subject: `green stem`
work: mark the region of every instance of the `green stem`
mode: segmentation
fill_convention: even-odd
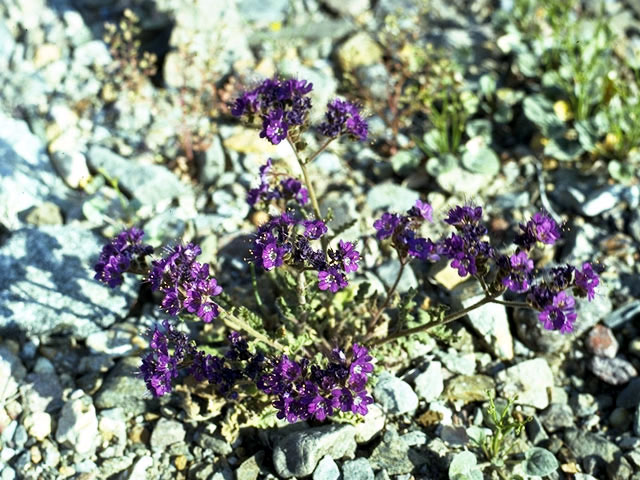
[[[373,332],[378,321],[382,314],[390,303],[392,296],[396,289],[403,273],[404,269],[408,262],[400,257],[400,267],[398,273],[394,282],[391,287],[387,291],[385,300],[368,322],[367,329],[369,333],[365,339],[365,343],[369,337],[373,335]]]
[[[220,306],[220,311],[225,315],[222,315],[221,320],[230,328],[238,330],[242,330],[251,335],[257,340],[262,342],[277,350],[285,352],[285,348],[277,342],[270,339],[256,330],[254,329],[245,322]]]
[[[474,304],[457,312],[451,314],[440,320],[435,320],[426,324],[400,331],[390,335],[386,338],[380,339],[367,344],[370,347],[381,345],[402,337],[426,331],[432,328],[450,323],[464,316],[471,311],[486,304],[494,301],[495,297],[491,296],[487,296]]]
[[[250,268],[252,285],[254,296],[258,307],[262,312],[263,308],[263,304],[257,285],[257,280],[255,268],[255,265],[252,261],[250,264]]]

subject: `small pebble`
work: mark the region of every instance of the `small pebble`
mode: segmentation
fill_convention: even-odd
[[[601,357],[614,358],[618,351],[619,345],[611,329],[603,325],[599,324],[591,329],[587,338],[587,346],[592,353]]]
[[[612,385],[619,385],[627,383],[632,378],[637,376],[638,372],[632,364],[623,358],[611,358],[594,356],[589,365],[592,372],[599,378],[606,383]]]

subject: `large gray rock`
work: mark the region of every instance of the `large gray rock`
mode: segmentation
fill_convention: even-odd
[[[94,146],[89,151],[88,160],[89,166],[96,171],[104,170],[109,177],[117,181],[120,188],[126,193],[139,200],[142,204],[155,207],[160,210],[169,205],[173,199],[192,195],[187,186],[180,181],[176,176],[163,166],[150,164],[143,164],[130,159],[126,159],[104,147]]]
[[[72,394],[71,398],[64,406],[62,410],[61,416],[58,421],[58,425],[56,433],[56,441],[61,444],[64,444],[72,448],[80,455],[91,455],[95,450],[98,445],[99,440],[98,431],[98,422],[95,409],[93,405],[91,397],[84,395],[80,389]]]
[[[23,121],[16,120],[0,113],[0,222],[10,229],[20,228],[22,223],[17,214],[29,208],[39,205],[45,201],[60,201],[67,191],[66,186],[53,170],[40,139],[32,134],[27,124]]]
[[[84,338],[91,333],[110,326],[126,315],[134,297],[135,278],[127,278],[120,288],[113,290],[93,279],[92,266],[105,242],[89,231],[69,226],[44,226],[38,229],[28,228],[19,230],[10,236],[0,248],[0,332],[13,333],[22,332],[28,335],[36,335],[58,332],[69,332],[77,337]]]
[[[119,361],[114,368],[110,371],[101,388],[94,397],[95,406],[100,409],[109,409],[117,407],[121,407],[126,418],[128,418],[145,412],[147,406],[144,398],[149,398],[144,381],[136,376],[136,372],[140,369],[140,359],[133,357],[126,357]]]
[[[416,410],[418,406],[418,397],[409,384],[387,372],[383,372],[379,377],[378,381],[375,386],[373,394],[377,402],[388,412],[392,414],[402,414],[411,412]]]
[[[300,477],[311,475],[320,459],[326,455],[336,459],[345,457],[353,458],[356,447],[354,426],[348,425],[328,425],[292,433],[280,439],[276,445],[273,454],[273,464],[278,475],[283,478]]]
[[[542,358],[537,358],[519,363],[509,368],[498,373],[497,378],[501,390],[503,395],[510,396],[519,395],[515,401],[516,404],[533,406],[539,409],[545,409],[549,404],[549,397],[547,392],[549,388],[553,387],[553,374],[546,360]]]

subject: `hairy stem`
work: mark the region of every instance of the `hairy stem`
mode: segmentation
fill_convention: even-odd
[[[382,314],[388,306],[395,291],[398,285],[405,268],[408,262],[400,257],[400,267],[398,273],[394,282],[391,286],[387,291],[385,300],[382,305],[378,308],[376,312],[370,319],[367,325],[367,331],[369,332],[365,341],[373,335],[373,332]]]
[[[242,330],[251,335],[257,340],[262,342],[277,350],[285,352],[285,348],[276,341],[270,339],[254,329],[245,322],[220,306],[220,310],[223,315],[221,316],[221,320],[230,328],[238,330]]]
[[[485,296],[485,297],[472,305],[459,311],[446,316],[440,320],[435,320],[419,326],[394,333],[385,338],[376,340],[367,344],[371,347],[387,343],[396,339],[399,338],[417,333],[423,332],[435,327],[447,324],[465,316],[467,313],[495,300],[495,296]]]

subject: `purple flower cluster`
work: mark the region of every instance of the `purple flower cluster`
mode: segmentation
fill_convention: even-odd
[[[302,269],[316,270],[318,274],[318,289],[323,290],[328,290],[334,293],[348,286],[347,274],[357,271],[360,255],[353,243],[340,240],[337,249],[328,249],[326,254],[320,249],[314,249],[311,245],[311,241],[319,239],[327,233],[327,228],[324,222],[320,220],[300,220],[292,214],[286,212],[281,215],[273,217],[266,223],[259,227],[254,242],[252,252],[255,262],[264,269],[268,271],[286,264]]]
[[[409,256],[424,260],[435,261],[439,258],[436,246],[431,240],[420,236],[417,232],[424,220],[433,221],[432,214],[432,208],[428,203],[417,200],[415,205],[408,210],[405,215],[386,212],[379,219],[374,222],[374,226],[378,240],[390,238],[393,246],[403,258]]]
[[[482,215],[482,208],[478,206],[467,205],[463,206],[457,206],[451,209],[444,221],[455,228],[457,232],[442,240],[438,245],[438,253],[451,260],[451,267],[457,269],[460,276],[483,274],[486,270],[488,262],[494,254],[494,250],[489,243],[482,239],[487,233],[487,228],[481,223]]]
[[[405,215],[386,212],[374,224],[378,240],[390,238],[401,258],[412,257],[434,261],[441,257],[449,259],[460,276],[473,275],[483,278],[491,271],[493,265],[497,266],[495,291],[501,292],[506,288],[513,292],[527,294],[527,302],[539,312],[539,318],[545,328],[565,332],[572,331],[576,318],[575,299],[565,291],[572,288],[574,295],[592,300],[595,295],[595,289],[599,283],[598,270],[588,262],[584,263],[581,270],[569,265],[552,268],[548,280],[534,284],[534,263],[529,255],[532,248],[538,244],[554,244],[560,237],[560,227],[547,213],[538,212],[525,224],[520,225],[521,232],[514,241],[517,247],[516,251],[510,255],[499,254],[485,239],[488,230],[482,223],[482,208],[474,205],[456,206],[449,211],[444,221],[455,228],[456,232],[435,242],[415,236],[416,219],[432,219],[432,209],[419,200],[414,207]]]
[[[212,355],[196,348],[187,335],[179,331],[166,319],[160,329],[157,325],[151,335],[150,347],[152,351],[143,358],[140,373],[149,391],[157,398],[171,392],[173,380],[178,377],[180,368],[200,382],[208,381],[219,394],[236,398],[238,393],[236,387],[242,381],[254,382],[260,390],[269,395],[275,395],[273,405],[278,411],[277,418],[285,418],[291,423],[312,418],[322,421],[338,411],[366,415],[373,400],[366,390],[368,375],[373,371],[372,358],[365,347],[354,344],[349,361],[344,352],[338,349],[333,350],[332,357],[325,368],[306,359],[297,362],[284,355],[267,359],[261,352],[250,353],[246,340],[234,331],[227,337],[231,348],[222,356]]]
[[[247,202],[252,206],[261,201],[266,202],[275,199],[295,200],[301,205],[305,205],[308,201],[308,190],[304,188],[299,180],[292,178],[285,178],[275,185],[270,182],[270,173],[273,165],[271,157],[260,169],[260,186],[249,190],[247,197]]]
[[[209,264],[197,262],[196,258],[201,252],[200,247],[192,243],[185,245],[178,245],[168,250],[167,255],[161,259],[152,261],[148,279],[153,291],[158,290],[163,293],[162,308],[171,315],[176,315],[183,311],[195,314],[205,322],[209,323],[219,315],[219,307],[212,299],[223,291],[209,271]]]
[[[285,355],[269,362],[271,371],[261,377],[258,381],[258,388],[264,392],[277,397],[272,405],[278,410],[277,417],[292,422],[314,418],[321,421],[339,411],[367,415],[368,405],[374,402],[365,389],[369,374],[373,371],[372,358],[365,347],[354,343],[350,361],[340,349],[333,349],[331,360],[325,369],[306,360],[296,362]]]
[[[119,234],[108,244],[103,247],[99,258],[94,267],[95,275],[95,279],[108,285],[109,287],[114,288],[122,284],[123,280],[123,273],[128,271],[133,267],[144,265],[144,257],[153,253],[153,248],[141,242],[145,232],[135,227],[123,231]]]
[[[304,80],[297,80],[293,79],[281,80],[274,78],[264,80],[259,86],[252,90],[243,93],[235,102],[231,110],[232,115],[239,117],[245,115],[252,117],[257,114],[262,120],[262,129],[260,133],[260,138],[266,138],[273,144],[279,144],[282,140],[286,139],[290,129],[304,124],[311,106],[311,99],[307,96],[312,89],[312,84]]]
[[[558,225],[549,215],[544,212],[536,212],[533,216],[525,225],[520,224],[520,228],[522,232],[513,242],[528,251],[538,242],[545,244],[552,245],[560,238],[560,230]]]
[[[558,330],[562,333],[571,332],[577,317],[575,310],[575,298],[566,292],[570,288],[577,297],[586,297],[590,302],[595,296],[595,289],[599,284],[599,276],[597,272],[601,272],[601,266],[594,267],[590,262],[584,262],[581,270],[569,265],[552,268],[548,279],[532,287],[527,296],[528,303],[539,312],[538,316],[544,327],[550,330]]]
[[[327,106],[327,110],[325,114],[325,121],[318,126],[318,129],[322,135],[331,138],[335,138],[343,134],[348,134],[357,140],[364,141],[367,139],[368,131],[368,126],[362,117],[359,108],[351,102],[339,99],[333,99]]]

